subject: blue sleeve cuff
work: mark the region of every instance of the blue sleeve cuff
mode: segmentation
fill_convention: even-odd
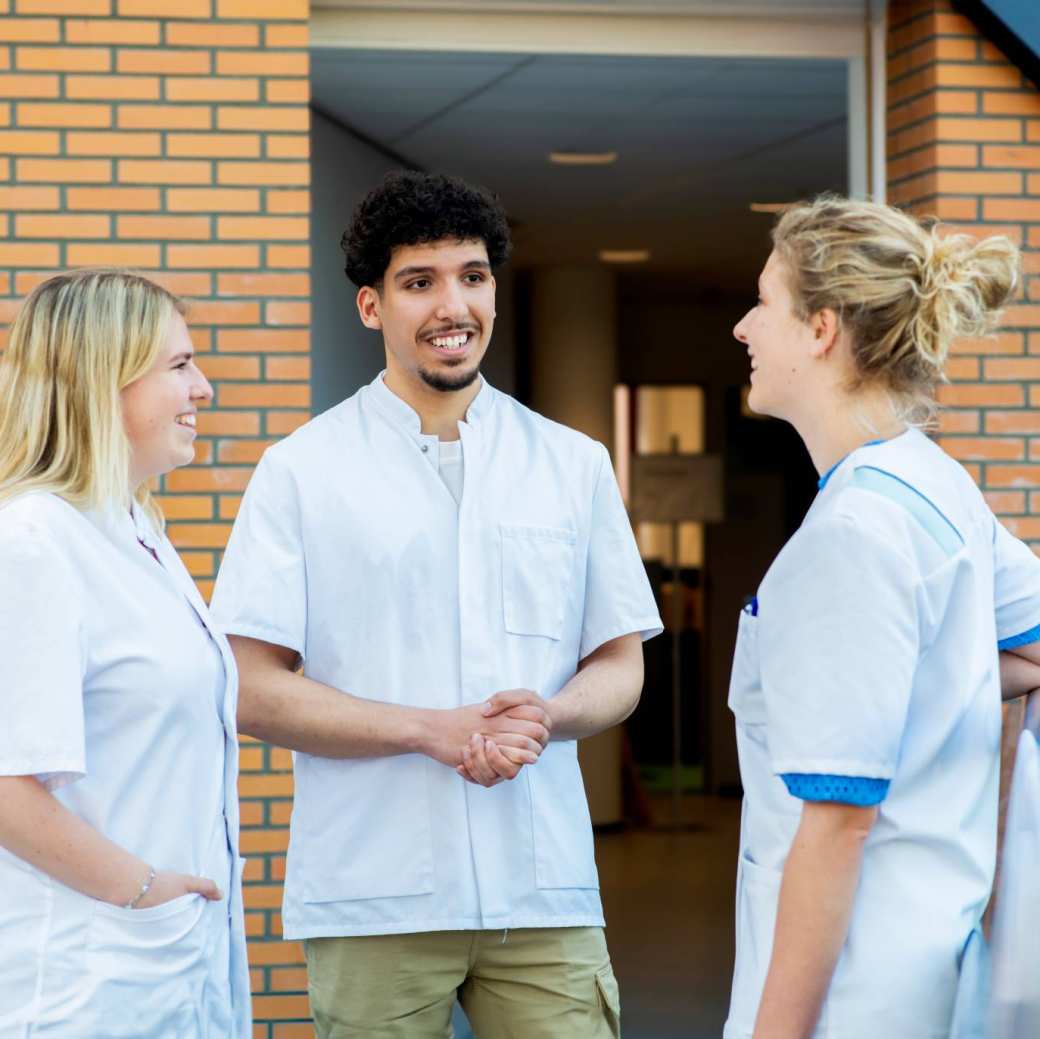
[[[1004,650],[1012,649],[1018,646],[1029,644],[1040,640],[1040,624],[1020,634],[1003,639],[998,641],[998,650]]]
[[[784,773],[781,777],[791,795],[802,800],[841,803],[862,807],[876,806],[885,799],[890,785],[890,780],[885,779],[818,774]]]

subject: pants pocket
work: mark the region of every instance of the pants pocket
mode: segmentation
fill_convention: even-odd
[[[618,985],[611,965],[609,963],[596,973],[595,979],[599,1001],[613,1039],[620,1039],[620,999]]]

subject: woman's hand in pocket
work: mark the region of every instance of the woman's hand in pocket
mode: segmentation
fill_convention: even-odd
[[[150,887],[135,905],[134,909],[143,909],[160,905],[187,894],[197,894],[209,900],[215,901],[224,897],[214,881],[205,877],[162,871],[157,871]]]

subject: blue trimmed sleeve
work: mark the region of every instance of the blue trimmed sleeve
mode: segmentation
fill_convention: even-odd
[[[1012,649],[1016,647],[1032,643],[1040,640],[1040,625],[1037,625],[1022,633],[1002,639],[998,640],[998,649],[1002,651]]]
[[[780,775],[792,796],[807,801],[842,803],[862,807],[876,806],[886,798],[891,781],[884,779],[823,774],[785,773]]]

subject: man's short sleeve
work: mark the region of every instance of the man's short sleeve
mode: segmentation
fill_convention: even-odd
[[[1005,527],[994,518],[994,595],[998,644],[1001,651],[1040,640],[1040,561],[1029,547],[1009,533]]]
[[[79,590],[66,562],[42,532],[23,528],[0,533],[0,636],[2,647],[0,694],[4,721],[0,725],[0,775],[13,776],[33,775],[52,789],[86,775],[83,691],[84,672],[82,609]]]
[[[211,611],[219,628],[227,634],[249,637],[294,650],[304,658],[306,638],[306,575],[297,487],[289,472],[267,453],[255,471],[243,499],[220,569],[213,595]]]
[[[592,504],[580,657],[585,658],[606,642],[627,634],[638,632],[644,641],[663,631],[652,591],[635,540],[606,449],[599,445],[600,465]]]
[[[917,571],[911,558],[846,516],[819,519],[782,550],[759,595],[758,637],[760,671],[767,712],[769,748],[775,774],[809,774],[889,780],[894,775],[919,654]]]

